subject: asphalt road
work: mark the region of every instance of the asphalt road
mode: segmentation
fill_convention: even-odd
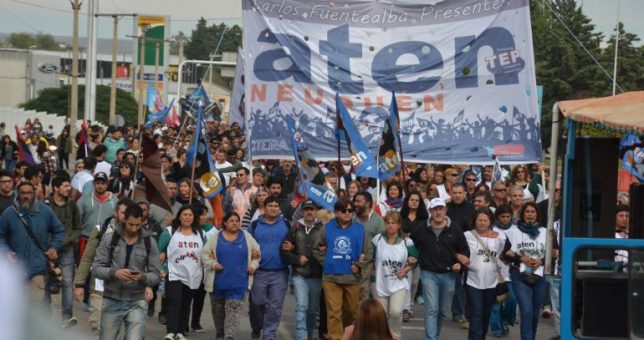
[[[294,332],[295,328],[294,315],[295,300],[293,295],[289,293],[286,297],[277,339],[291,340],[295,338]],[[415,305],[414,310],[415,317],[408,323],[403,323],[402,334],[402,339],[424,339],[424,331],[422,316],[423,305]],[[191,333],[185,336],[191,340],[212,340],[216,337],[211,314],[209,296],[206,300],[201,322],[206,331],[205,333]],[[88,320],[88,313],[84,311],[81,304],[75,303],[74,312],[79,322],[71,331],[84,339],[97,339],[89,331]],[[443,325],[440,339],[467,339],[467,330],[461,328],[459,324],[447,320]],[[146,327],[146,339],[162,340],[166,332],[165,326],[160,324],[155,314],[155,317],[148,317]],[[541,319],[536,339],[550,339],[556,335],[552,319]],[[250,325],[248,317],[248,304],[245,303],[238,339],[250,339]],[[56,295],[52,307],[55,318],[61,318],[59,313],[60,307],[60,295]],[[502,339],[520,339],[519,332],[519,325],[515,325],[510,331],[509,336]],[[159,305],[156,310],[160,309]]]

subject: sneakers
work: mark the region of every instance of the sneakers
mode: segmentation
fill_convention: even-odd
[[[61,327],[66,329],[69,328],[70,328],[76,325],[78,321],[75,317],[72,316],[72,317],[66,319],[62,321]]]
[[[198,333],[205,333],[205,329],[204,329],[199,325],[197,325],[192,327],[193,332]]]
[[[420,305],[423,305],[424,303],[424,298],[422,296],[418,296],[416,299],[416,303]]]
[[[551,317],[553,313],[552,311],[552,307],[549,305],[544,305],[542,308],[542,317],[547,319]]]
[[[409,310],[403,310],[403,314],[402,321],[406,323],[410,321],[411,317]]]
[[[162,339],[165,340],[175,340],[175,334],[173,333],[169,333]]]
[[[175,337],[176,340],[186,340],[186,337],[181,333],[177,333]]]
[[[461,317],[461,318],[456,320],[456,322],[460,324],[461,328],[465,329],[469,329],[469,322],[465,317]]]

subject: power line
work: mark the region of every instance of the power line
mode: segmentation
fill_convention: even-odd
[[[16,15],[5,7],[1,5],[0,4],[0,8],[1,8],[8,13],[13,17],[27,26],[28,26],[35,31],[39,33],[42,32],[42,31],[38,29],[26,21]]]

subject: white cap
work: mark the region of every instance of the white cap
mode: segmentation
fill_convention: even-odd
[[[432,199],[429,204],[429,208],[432,209],[438,207],[445,207],[446,205],[445,200],[442,198],[439,197]]]

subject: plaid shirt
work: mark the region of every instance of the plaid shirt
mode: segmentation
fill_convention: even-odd
[[[53,174],[57,169],[56,163],[53,158],[51,153],[48,151],[42,154],[41,165],[42,165],[46,174]]]

